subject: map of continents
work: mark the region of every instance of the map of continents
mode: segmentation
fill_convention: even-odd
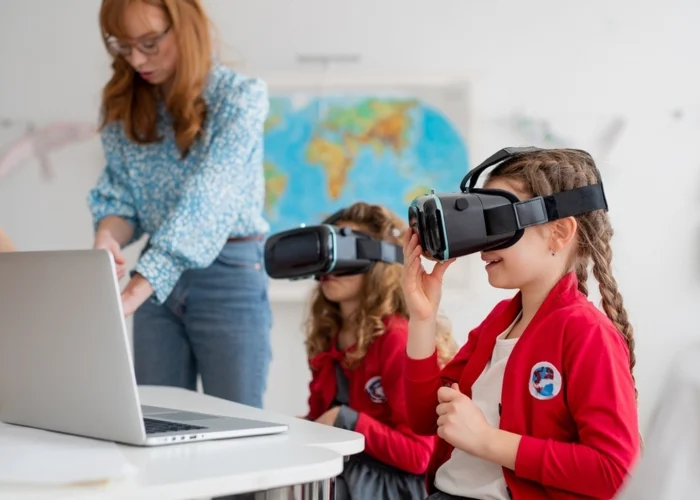
[[[291,97],[273,96],[270,102],[270,112],[265,127],[266,216],[270,222],[272,232],[320,223],[324,217],[357,201],[384,204],[401,217],[405,217],[411,200],[432,190],[456,192],[462,178],[468,170],[467,146],[458,131],[443,113],[417,99],[403,99],[349,96],[311,98],[300,104]]]

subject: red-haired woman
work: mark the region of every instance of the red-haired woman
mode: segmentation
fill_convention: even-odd
[[[88,199],[96,229],[94,246],[112,252],[120,277],[125,271],[121,249],[147,233],[150,238],[121,296],[125,314],[134,314],[134,352],[137,383],[195,388],[198,373],[201,377],[205,393],[261,408],[269,365],[271,316],[263,260],[263,239],[270,227],[264,218],[263,127],[268,110],[267,86],[260,80],[246,77],[214,61],[208,20],[200,0],[102,0],[99,23],[108,49],[113,57],[113,75],[103,90],[101,134],[107,165]]]

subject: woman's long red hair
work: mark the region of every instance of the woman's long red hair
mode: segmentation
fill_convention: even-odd
[[[127,6],[135,2],[143,2],[162,8],[168,18],[177,43],[178,59],[172,87],[164,97],[166,106],[172,116],[176,141],[181,153],[185,156],[201,131],[206,115],[206,106],[202,96],[212,61],[212,44],[209,21],[200,0],[103,0],[100,12],[100,24],[103,35],[126,39],[123,18]],[[116,56],[112,65],[114,73],[102,92],[102,128],[112,121],[119,121],[123,123],[127,137],[133,141],[142,144],[154,143],[162,139],[157,134],[157,103],[160,96],[158,88],[143,80],[123,57]]]

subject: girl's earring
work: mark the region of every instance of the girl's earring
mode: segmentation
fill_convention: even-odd
[[[555,252],[553,251],[551,251],[551,256],[555,256]]]

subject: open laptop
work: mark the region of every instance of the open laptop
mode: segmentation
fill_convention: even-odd
[[[140,405],[115,268],[110,253],[102,250],[51,251],[0,253],[0,421],[8,423],[141,446],[149,446],[280,433],[289,430],[285,424],[205,414]]]

